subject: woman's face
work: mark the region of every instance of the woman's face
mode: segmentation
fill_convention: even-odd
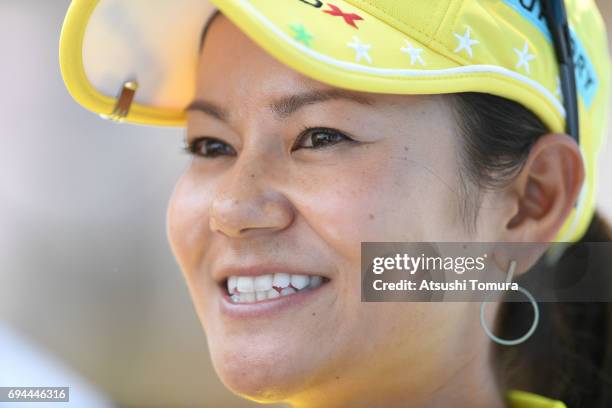
[[[460,210],[458,140],[455,120],[443,96],[406,96],[349,92],[312,80],[279,63],[240,32],[229,20],[221,16],[213,21],[202,50],[194,103],[189,110],[187,136],[196,154],[176,186],[168,211],[168,233],[173,251],[184,274],[198,314],[206,332],[213,363],[223,382],[237,393],[262,401],[287,400],[296,402],[316,399],[319,393],[329,390],[328,405],[360,390],[374,390],[373,379],[389,379],[375,382],[390,396],[410,386],[417,393],[453,374],[449,367],[466,365],[483,344],[467,341],[479,331],[474,303],[366,303],[360,301],[361,241],[467,241],[492,238],[480,229],[477,235],[466,233]],[[300,291],[250,293],[252,286],[264,288],[285,286],[289,280],[293,286],[311,285]],[[234,300],[228,295],[227,280],[233,276],[243,293]],[[307,276],[289,279],[283,273]]]

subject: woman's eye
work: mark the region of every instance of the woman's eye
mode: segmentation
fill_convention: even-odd
[[[354,140],[336,130],[324,128],[308,128],[302,132],[292,150],[296,150],[302,148],[318,149],[334,145],[343,141],[352,141]]]
[[[206,137],[201,137],[189,142],[186,148],[187,152],[192,155],[210,158],[221,156],[235,156],[236,153],[233,147],[226,143],[214,138]]]

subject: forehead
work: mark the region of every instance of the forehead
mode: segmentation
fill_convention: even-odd
[[[283,69],[287,71],[293,71],[274,58],[245,34],[230,20],[221,13],[217,11],[208,21],[202,31],[200,54],[200,67],[208,65],[212,66],[227,62],[233,67],[237,67],[242,66],[247,68],[256,64],[264,63],[277,70]],[[315,81],[305,76],[299,75],[303,78],[303,82],[313,82]]]
[[[309,77],[285,65],[269,54],[246,35],[230,20],[221,13],[216,11],[203,28],[197,78],[196,101],[205,99],[211,102],[217,101],[216,105],[221,105],[225,102],[234,106],[232,99],[241,101],[241,105],[254,98],[260,102],[265,102],[265,107],[281,119],[288,117],[298,106],[333,100],[352,101],[354,106],[377,108],[387,107],[389,111],[397,112],[397,107],[418,107],[430,111],[440,105],[441,95],[409,95],[372,93],[339,88],[332,86]]]

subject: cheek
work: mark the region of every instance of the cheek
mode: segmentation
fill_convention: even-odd
[[[457,217],[457,197],[445,186],[452,181],[452,172],[443,168],[427,167],[404,156],[395,156],[387,154],[374,156],[392,158],[383,160],[368,159],[366,154],[360,162],[338,167],[332,173],[311,175],[312,193],[296,201],[302,205],[299,211],[309,224],[335,251],[348,257],[353,261],[359,262],[361,242],[371,241],[382,242],[397,241],[401,242],[430,241],[440,240],[454,230]],[[448,183],[440,182],[441,178],[447,179]],[[301,185],[306,185],[308,181],[303,181]]]
[[[167,213],[167,235],[173,253],[179,265],[189,282],[191,272],[195,270],[201,258],[201,252],[210,236],[209,221],[209,212],[212,188],[204,186],[200,183],[196,183],[191,170],[187,170],[178,181],[170,200]]]

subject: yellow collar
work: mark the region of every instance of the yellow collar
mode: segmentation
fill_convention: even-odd
[[[554,400],[535,394],[524,391],[516,390],[510,390],[506,393],[510,408],[567,408],[563,402]]]

